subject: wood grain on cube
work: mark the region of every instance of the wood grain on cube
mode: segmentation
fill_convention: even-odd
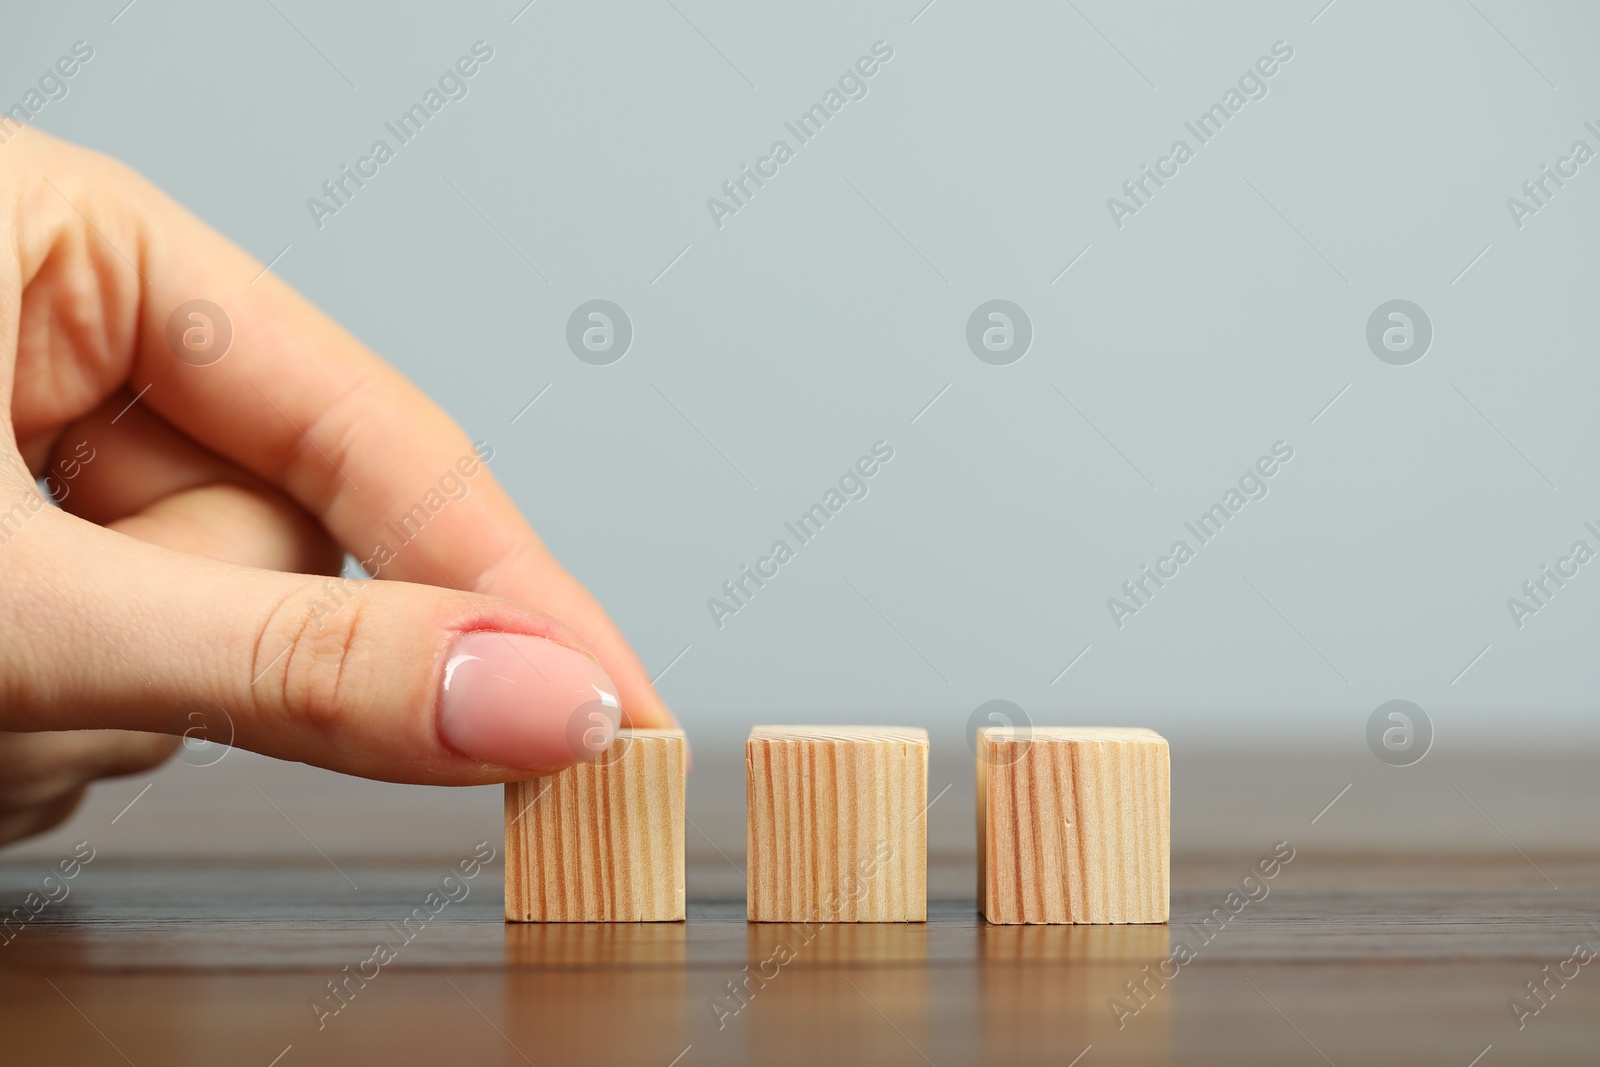
[[[978,734],[978,833],[980,910],[991,923],[1162,923],[1168,920],[1170,827],[1169,754],[1166,740],[1150,730],[1107,728],[1009,728],[984,728]]]
[[[684,855],[684,800],[686,741],[681,729],[620,729],[606,753],[551,776],[506,785],[505,914],[508,921],[547,922],[679,921],[685,918]]]
[[[926,920],[926,824],[928,737],[925,730],[881,727],[766,726],[753,729],[746,750],[748,873],[747,877],[747,916],[753,922],[920,922]]]

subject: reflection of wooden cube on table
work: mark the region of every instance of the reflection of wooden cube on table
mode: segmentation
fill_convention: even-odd
[[[979,908],[990,923],[1164,923],[1169,917],[1170,800],[1168,744],[1160,735],[1146,729],[1005,727],[981,729],[978,735],[978,792]]]
[[[928,736],[925,730],[882,727],[767,726],[754,728],[747,742],[747,916],[754,922],[920,922],[926,919],[926,824]]]
[[[550,776],[506,785],[505,915],[508,921],[555,922],[679,921],[685,918],[684,863],[684,800],[686,741],[681,729],[620,729],[604,754]]]

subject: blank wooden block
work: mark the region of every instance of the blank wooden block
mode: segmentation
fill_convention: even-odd
[[[747,743],[747,916],[753,922],[920,922],[926,919],[926,823],[928,736],[925,730],[881,727],[766,726],[754,728]]]
[[[574,922],[680,921],[685,918],[684,861],[684,798],[686,741],[681,729],[621,729],[605,754],[551,776],[506,785],[505,912],[507,921]]]
[[[1151,730],[1107,728],[1008,728],[983,728],[978,735],[978,833],[980,909],[990,923],[1165,923],[1169,915],[1170,793],[1169,752],[1166,740]]]

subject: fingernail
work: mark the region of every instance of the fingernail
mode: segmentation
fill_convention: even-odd
[[[528,770],[555,770],[595,757],[609,745],[620,723],[620,705],[615,685],[604,671],[587,657],[552,641],[527,635],[482,631],[462,635],[454,644],[448,657],[439,705],[439,731],[446,744],[462,754],[496,764]]]

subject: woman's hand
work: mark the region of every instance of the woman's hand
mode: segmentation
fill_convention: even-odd
[[[0,787],[0,842],[39,832],[65,819],[93,778],[137,772],[163,760],[184,732],[364,777],[414,783],[481,784],[530,777],[595,755],[619,725],[672,726],[672,718],[629,646],[592,597],[554,561],[488,470],[491,447],[474,443],[432,402],[277,278],[122,165],[27,129],[0,147],[0,414],[9,424],[0,437]],[[347,549],[386,581],[332,579]],[[61,507],[49,507],[34,483],[42,476]]]

